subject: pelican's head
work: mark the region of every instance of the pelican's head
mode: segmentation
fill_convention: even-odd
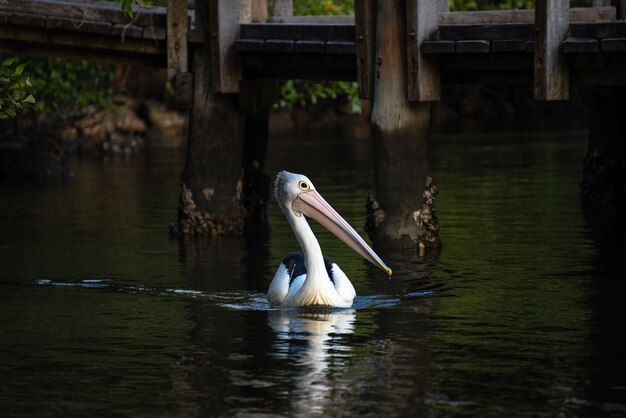
[[[364,258],[391,275],[392,271],[353,228],[344,220],[316,190],[312,182],[304,175],[282,171],[277,174],[275,182],[275,196],[286,216],[290,212],[299,217],[303,214],[316,220]]]
[[[301,174],[292,173],[285,171],[280,171],[276,177],[274,190],[276,199],[284,210],[292,210],[296,216],[300,216],[301,214],[293,209],[293,203],[301,193],[317,190],[309,178]]]

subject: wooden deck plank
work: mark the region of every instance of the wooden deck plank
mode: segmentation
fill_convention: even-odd
[[[113,62],[120,62],[158,66],[165,66],[165,49],[163,45],[155,44],[155,42],[142,39],[129,38],[122,42],[119,37],[79,32],[75,30],[52,30],[41,27],[22,27],[15,25],[1,25],[0,30],[0,50],[6,52],[32,54],[48,56],[73,57],[98,61]]]
[[[41,15],[37,15],[22,13],[11,13],[11,23],[15,25],[19,25],[37,27],[45,27],[45,16]]]
[[[325,41],[315,41],[299,40],[295,41],[294,48],[295,53],[310,53],[323,54],[325,50]]]
[[[356,54],[356,46],[354,42],[338,41],[329,41],[325,43],[325,52],[328,54]]]
[[[447,40],[436,40],[432,41],[426,41],[422,42],[421,47],[421,54],[446,54],[455,53],[455,41]]]
[[[110,34],[111,28],[111,24],[107,22],[83,21],[79,24],[78,31],[80,32],[84,32],[98,34],[106,35]]]
[[[602,52],[619,52],[626,51],[626,38],[606,38],[602,39],[600,43]]]
[[[496,53],[501,52],[527,52],[527,40],[523,39],[498,39],[491,42],[492,51]]]
[[[581,53],[595,53],[599,52],[600,48],[599,43],[597,39],[589,39],[571,38],[567,38],[562,45],[562,52],[566,54]]]
[[[143,31],[143,37],[144,39],[155,40],[165,40],[166,38],[166,30],[165,28],[150,26],[149,27],[145,27]]]
[[[456,42],[456,52],[460,54],[471,53],[490,53],[490,41],[486,40],[460,40]]]
[[[109,1],[98,1],[87,3],[83,3],[43,0],[14,0],[16,1],[0,2],[0,11],[30,15],[35,15],[101,22],[107,22],[112,24],[119,23],[127,24],[131,22],[135,25],[140,26],[156,26],[165,27],[166,23],[166,9],[162,7],[133,7],[134,15],[132,19],[123,14],[120,7],[113,2]]]
[[[116,36],[132,38],[143,38],[143,28],[138,26],[122,24],[114,24],[111,28],[111,35]]]
[[[289,53],[293,52],[295,40],[272,39],[264,40],[263,50],[267,52],[276,52]]]
[[[236,41],[236,47],[238,51],[245,52],[263,52],[264,41],[259,39],[240,39]]]
[[[318,24],[314,25],[292,24],[279,24],[269,23],[263,24],[252,23],[241,25],[241,38],[275,39],[308,40],[341,41],[355,41],[355,30],[354,25],[328,25]]]
[[[444,40],[485,40],[508,39],[525,39],[529,40],[533,39],[534,33],[534,29],[533,25],[527,24],[497,24],[493,25],[440,25],[437,35],[437,39]]]
[[[45,22],[45,27],[51,29],[58,29],[76,31],[79,27],[82,21],[75,19],[71,19],[55,17],[48,17]]]
[[[598,39],[603,38],[622,38],[626,37],[626,22],[620,22],[594,23],[572,23],[569,28],[568,37],[579,38],[594,38]]]

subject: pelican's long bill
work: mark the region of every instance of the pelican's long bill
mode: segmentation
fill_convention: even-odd
[[[372,249],[362,238],[326,201],[316,190],[300,193],[297,198],[293,201],[292,208],[296,212],[301,213],[316,220],[364,258],[388,273],[391,277],[392,271]]]

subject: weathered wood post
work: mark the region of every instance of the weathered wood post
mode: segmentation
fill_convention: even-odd
[[[191,63],[193,74],[193,99],[190,119],[187,160],[182,176],[182,188],[179,210],[179,219],[172,229],[174,233],[216,235],[227,233],[242,233],[245,212],[242,202],[242,187],[243,181],[241,165],[244,141],[244,118],[239,108],[237,92],[239,88],[238,57],[231,45],[239,34],[239,22],[240,4],[239,0],[196,1],[196,25],[204,35],[204,43],[194,46],[191,52]]]
[[[438,2],[419,0],[401,0],[397,1],[371,1],[370,6],[376,9],[375,51],[373,82],[373,109],[371,119],[373,130],[375,169],[375,186],[368,202],[368,217],[366,227],[370,237],[377,247],[388,248],[419,248],[421,254],[426,248],[439,247],[438,224],[432,207],[436,190],[431,178],[428,151],[431,109],[429,101],[439,99],[439,75],[436,63],[425,61],[419,54],[419,43],[437,29]],[[357,22],[362,20],[357,14]]]
[[[192,88],[192,75],[189,71],[189,60],[187,43],[188,27],[189,18],[186,0],[168,0],[167,15],[167,78],[176,93],[173,100],[174,106],[181,109],[189,109],[191,104]]]
[[[535,99],[548,101],[569,99],[569,67],[567,59],[561,51],[561,44],[565,40],[569,25],[569,0],[544,0],[536,2],[535,17],[535,49],[534,72],[534,93]]]

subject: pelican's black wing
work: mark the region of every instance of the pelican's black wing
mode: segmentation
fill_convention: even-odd
[[[306,274],[307,272],[305,264],[305,260],[304,253],[300,251],[291,253],[283,259],[282,263],[287,269],[289,273],[290,278],[289,287],[295,278],[303,274]],[[329,278],[334,283],[332,272],[332,266],[334,262],[331,258],[324,255],[323,257],[326,270]]]

